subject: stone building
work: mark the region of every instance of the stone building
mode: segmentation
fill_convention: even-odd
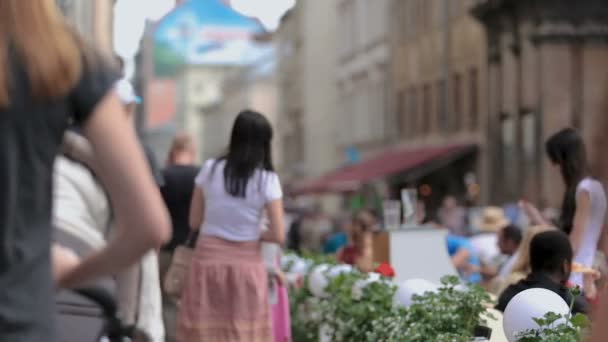
[[[393,48],[391,71],[393,87],[391,97],[397,118],[398,135],[397,139],[400,144],[412,148],[438,148],[457,145],[470,146],[469,153],[463,155],[439,170],[429,173],[429,177],[413,178],[413,184],[418,185],[425,183],[435,188],[435,203],[445,194],[463,195],[466,177],[473,178],[468,181],[481,190],[481,199],[485,201],[489,196],[487,168],[487,159],[485,119],[486,115],[486,40],[483,28],[470,13],[471,1],[435,0],[394,0],[391,4],[391,44]]]
[[[513,200],[524,194],[537,201],[545,201],[554,206],[560,205],[562,190],[560,176],[550,165],[544,154],[543,144],[547,137],[564,127],[572,126],[581,130],[587,144],[592,165],[596,172],[602,171],[599,163],[606,159],[604,155],[606,127],[601,125],[606,116],[608,89],[608,3],[603,0],[581,0],[577,1],[549,0],[524,1],[506,0],[476,0],[473,13],[485,27],[487,37],[488,103],[488,149],[493,158],[490,172],[494,175],[491,189],[496,199]]]
[[[226,152],[233,123],[238,113],[245,109],[255,110],[265,115],[275,128],[277,123],[278,92],[275,69],[276,65],[275,52],[271,44],[264,47],[265,53],[252,65],[234,69],[227,73],[222,83],[220,98],[202,110],[204,117],[203,143],[204,149],[202,158],[209,158],[216,157]],[[273,161],[275,168],[280,169],[282,165],[281,160],[282,156],[281,147],[278,140],[273,139]]]
[[[389,94],[391,82],[389,75],[391,52],[389,33],[389,0],[342,0],[337,2],[338,37],[336,46],[337,52],[336,76],[337,86],[337,120],[336,135],[342,163],[348,162],[346,150],[355,149],[364,156],[381,148],[395,135],[393,111],[389,107]]]
[[[324,0],[322,1],[297,1],[294,7],[285,14],[275,35],[277,59],[278,110],[277,139],[283,147],[283,166],[280,171],[284,183],[289,184],[301,179],[320,175],[336,166],[336,153],[334,132],[336,109],[336,30],[338,26],[336,20],[337,0]]]
[[[210,151],[217,151],[217,144],[225,144],[226,127],[213,127],[214,121],[208,121],[208,113],[213,111],[213,106],[222,101],[224,79],[236,67],[230,66],[189,65],[183,68],[177,81],[177,114],[175,120],[177,131],[184,131],[192,136],[198,151],[197,161],[201,162],[206,158],[212,156]],[[211,145],[206,147],[206,143]]]
[[[399,198],[401,189],[411,187],[421,189],[426,201],[432,208],[437,206],[445,194],[466,195],[468,182],[474,189],[477,198],[481,188],[487,194],[486,179],[484,114],[485,38],[483,28],[468,12],[470,1],[437,0],[404,0],[358,1],[344,0],[338,2],[337,79],[336,143],[339,152],[335,169],[321,177],[312,180],[297,190],[303,193],[340,192],[353,194],[367,204],[388,197]]]
[[[78,0],[57,0],[57,3],[68,20],[86,39],[106,54],[113,54],[113,8],[116,0],[90,0],[86,1]]]

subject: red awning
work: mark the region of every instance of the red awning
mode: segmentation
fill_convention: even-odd
[[[414,170],[444,158],[463,156],[474,151],[476,146],[468,144],[466,145],[461,144],[436,147],[425,147],[416,149],[408,148],[395,149],[381,153],[375,157],[354,165],[339,169],[319,178],[295,187],[294,194],[308,194],[332,192],[344,192],[356,190],[363,184],[400,173]]]

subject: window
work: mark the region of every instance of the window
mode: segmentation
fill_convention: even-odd
[[[462,15],[464,11],[463,1],[461,0],[449,0],[450,12],[451,16],[454,17],[458,17]]]
[[[406,106],[406,91],[399,91],[397,95],[396,104],[397,102],[397,122],[399,130],[399,135],[405,138],[408,134],[408,124]]]
[[[469,95],[469,100],[470,104],[469,111],[470,118],[469,119],[470,129],[475,130],[479,128],[479,96],[478,92],[479,86],[479,78],[477,69],[474,68],[470,70],[469,80],[470,86]]]
[[[460,74],[456,74],[453,76],[453,80],[452,89],[453,89],[452,100],[453,106],[451,116],[452,122],[452,126],[455,131],[459,131],[461,127],[462,113],[462,78]]]
[[[354,52],[357,45],[357,33],[356,10],[356,2],[352,1],[345,1],[339,5],[339,13],[341,25],[338,25],[340,39],[339,40],[341,57],[344,58],[351,56]]]
[[[410,136],[414,136],[418,134],[420,128],[418,126],[418,101],[416,89],[415,87],[411,87],[409,91],[408,112],[408,122],[406,123],[409,127],[409,132]]]
[[[519,194],[516,193],[518,188],[517,183],[517,169],[518,165],[517,160],[516,140],[515,121],[512,115],[503,112],[501,119],[501,165],[500,169],[502,173],[502,179],[504,183],[504,192],[507,200],[515,200]]]
[[[387,112],[386,107],[387,97],[386,85],[384,81],[380,81],[371,87],[375,88],[374,89],[376,108],[378,114],[372,120],[375,134],[373,140],[380,141],[386,137],[388,133],[387,126]],[[394,129],[391,131],[394,132]]]
[[[445,94],[446,84],[445,80],[438,81],[436,86],[437,102],[437,116],[439,119],[439,127],[442,132],[447,132],[450,128],[447,115],[447,111],[445,99]]]
[[[521,117],[522,124],[522,144],[525,161],[527,165],[531,165],[541,158],[537,156],[539,143],[538,139],[537,128],[536,113],[527,113]]]
[[[426,31],[430,29],[433,25],[433,1],[427,0],[422,0],[419,5],[419,16],[421,24],[420,26],[422,30]]]
[[[425,133],[429,133],[431,129],[431,88],[429,84],[423,86],[423,99],[422,122],[422,131]]]
[[[405,17],[407,22],[407,36],[411,39],[415,37],[417,33],[418,24],[417,20],[418,14],[417,10],[419,6],[419,0],[408,0],[407,3],[406,10],[407,12]]]

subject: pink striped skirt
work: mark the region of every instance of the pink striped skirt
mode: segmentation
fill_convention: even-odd
[[[237,243],[203,235],[198,241],[192,261],[182,297],[177,322],[177,341],[182,342],[220,342],[269,342],[273,340],[268,291],[268,277],[265,265],[263,264],[259,242]]]

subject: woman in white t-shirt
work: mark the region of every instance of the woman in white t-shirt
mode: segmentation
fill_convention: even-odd
[[[264,116],[256,112],[245,110],[238,115],[234,124],[228,153],[223,157],[206,161],[196,179],[190,212],[190,226],[200,233],[182,298],[178,320],[177,341],[272,341],[272,331],[268,293],[268,274],[261,254],[260,241],[267,241],[282,244],[285,239],[281,185],[272,165],[271,154],[272,127]],[[269,221],[269,229],[262,233],[261,226],[265,213]]]
[[[603,231],[607,205],[606,195],[602,184],[590,176],[584,142],[576,130],[569,128],[552,135],[546,142],[546,152],[552,163],[560,169],[566,188],[558,225],[563,231],[569,234],[574,253],[574,262],[592,268],[594,260]],[[595,292],[591,279],[584,279],[580,273],[573,273],[570,279],[571,283],[585,288],[588,292]],[[534,222],[544,224],[544,220],[537,210],[528,203],[524,203],[524,208]],[[593,297],[594,293],[587,293],[588,295]]]

